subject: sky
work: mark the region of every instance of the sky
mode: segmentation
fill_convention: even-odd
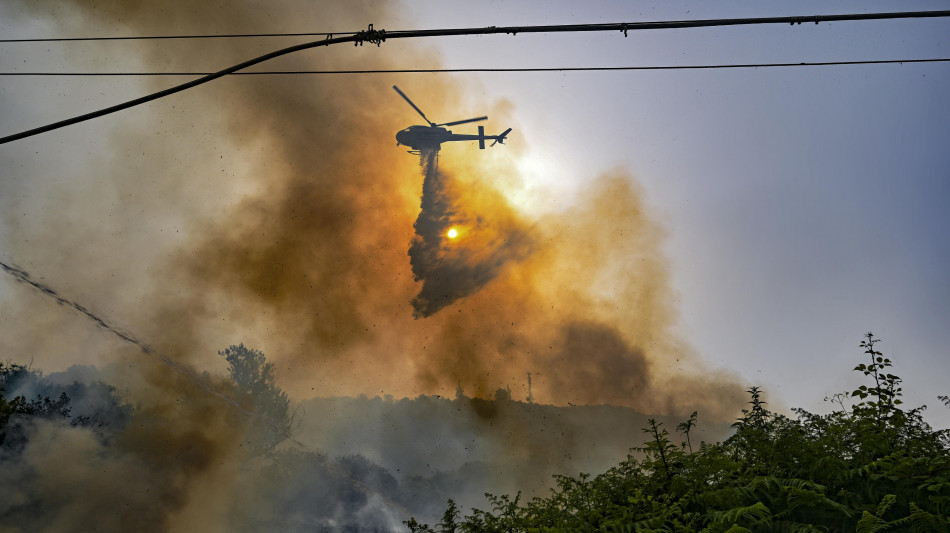
[[[336,78],[324,93],[321,80],[286,77],[263,82],[229,78],[144,107],[0,147],[4,174],[0,255],[124,327],[177,354],[182,338],[209,348],[244,339],[281,361],[282,383],[299,399],[310,391],[304,376],[326,367],[313,388],[335,393],[452,393],[456,380],[485,393],[506,384],[520,392],[523,373],[567,359],[501,355],[474,362],[446,355],[400,358],[407,351],[454,349],[514,336],[529,353],[542,330],[561,319],[544,314],[523,331],[502,331],[496,323],[525,311],[499,299],[552,300],[572,309],[561,340],[568,346],[617,334],[660,375],[643,386],[655,397],[679,374],[719,391],[761,385],[775,406],[828,411],[821,398],[858,386],[861,336],[872,330],[903,381],[908,405],[929,404],[928,419],[945,428],[950,419],[935,396],[949,393],[950,360],[942,337],[950,314],[950,219],[942,200],[950,196],[950,109],[945,100],[950,64],[922,64],[660,71],[366,75]],[[274,62],[267,68],[484,68],[671,65],[950,58],[950,19],[853,22],[581,34],[451,37],[312,51]],[[279,3],[239,18],[204,19],[181,8],[153,21],[112,7],[0,8],[0,37],[244,32],[351,31],[369,25],[389,30],[878,12],[898,9],[890,2],[799,2],[774,6],[755,2],[572,3],[418,1],[321,13]],[[439,165],[461,178],[460,203],[506,213],[495,234],[531,227],[541,251],[512,263],[479,292],[430,320],[411,319],[408,247],[421,181],[414,161],[391,136],[420,119],[390,88],[395,82],[437,123],[488,114],[488,133],[514,128],[506,144],[480,153],[472,142],[444,147]],[[298,41],[258,41],[225,44],[1,44],[0,70],[214,70]],[[3,358],[30,356],[41,369],[114,362],[123,348],[87,323],[5,279],[0,286]],[[171,79],[7,77],[0,80],[0,133],[9,134],[129,99],[172,84]],[[360,240],[360,262],[341,254],[337,277],[308,279],[328,293],[324,326],[289,275],[272,287],[272,269],[285,252],[301,263],[299,235],[323,226],[295,226],[291,199],[303,197],[333,213],[333,199],[351,201],[367,219],[327,218]],[[268,178],[270,172],[291,175],[303,162],[319,169],[355,168],[357,192],[340,185],[330,197],[299,189],[299,180]],[[615,401],[611,394],[557,395],[572,382],[545,369],[535,382],[539,401]],[[281,90],[280,115],[253,115],[246,110]],[[292,345],[333,351],[334,359],[281,356]],[[346,147],[339,157],[291,157],[331,146],[335,137]],[[370,305],[363,302],[389,271],[394,288]],[[254,275],[233,267],[243,253],[258,254]],[[901,11],[945,9],[941,2],[900,2]],[[220,362],[212,357],[183,356],[201,370]],[[371,341],[360,341],[355,323],[379,329]],[[342,245],[330,241],[311,253],[326,258]],[[632,402],[642,409],[662,410],[668,400]],[[394,176],[367,177],[378,168],[395,168]],[[512,370],[486,375],[513,356]],[[340,373],[349,365],[362,370],[359,378]],[[280,243],[242,250],[241,242]],[[391,351],[386,359],[368,354],[382,346]],[[582,313],[597,323],[577,330]],[[317,113],[323,101],[347,103]],[[517,279],[533,289],[511,293]],[[596,383],[596,371],[573,375]],[[624,347],[622,360],[641,360]],[[374,171],[358,170],[371,157]]]
[[[582,187],[585,168],[629,168],[664,223],[683,333],[709,363],[738,372],[745,383],[759,384],[789,405],[821,410],[822,397],[854,388],[862,377],[848,370],[864,356],[857,344],[868,330],[884,341],[878,346],[894,361],[910,405],[929,404],[933,421],[949,422],[934,395],[946,393],[950,362],[943,335],[950,312],[950,218],[943,204],[950,192],[949,107],[942,95],[950,82],[950,68],[944,64],[925,65],[820,67],[707,71],[514,74],[471,75],[486,96],[503,95],[518,110],[517,141],[529,147],[525,169],[540,186],[570,193]],[[950,47],[949,20],[809,24],[632,32],[625,38],[612,34],[452,38],[438,42],[447,66],[461,68],[723,64],[947,57]],[[585,3],[583,7],[568,2],[540,11],[526,2],[497,2],[440,12],[436,2],[413,3],[412,20],[419,28],[665,20],[894,11],[890,2],[840,2],[831,7],[820,2],[768,5],[752,2]],[[942,2],[901,2],[900,11],[944,9]]]

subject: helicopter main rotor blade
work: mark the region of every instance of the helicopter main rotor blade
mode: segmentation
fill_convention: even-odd
[[[418,112],[426,121],[430,126],[435,126],[435,123],[429,120],[419,108],[394,84],[393,89],[408,102],[410,106]]]
[[[475,122],[485,120],[487,120],[488,116],[483,116],[481,117],[473,118],[457,121],[441,124],[437,124],[437,126],[452,126],[471,122]]]

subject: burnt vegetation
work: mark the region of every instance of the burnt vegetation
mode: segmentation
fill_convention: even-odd
[[[108,442],[112,436],[126,424],[133,408],[119,400],[114,388],[99,381],[89,383],[77,380],[67,384],[60,384],[51,380],[38,371],[19,364],[0,362],[0,462],[7,460],[21,452],[29,437],[31,427],[40,421],[55,425],[86,428],[91,429],[101,441]]]

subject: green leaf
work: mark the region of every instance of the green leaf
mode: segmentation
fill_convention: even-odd
[[[738,525],[739,524],[733,524],[728,530],[723,533],[752,533],[752,530]]]

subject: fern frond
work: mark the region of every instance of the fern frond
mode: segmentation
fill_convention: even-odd
[[[857,533],[875,533],[882,530],[886,526],[886,522],[882,519],[865,510],[862,515],[862,517],[857,524],[855,531]]]
[[[875,514],[877,517],[882,518],[885,513],[893,506],[897,499],[896,495],[892,494],[888,494],[883,497],[881,501]]]
[[[723,533],[754,533],[750,529],[734,524],[728,530]]]
[[[823,526],[819,527],[811,524],[805,524],[798,522],[787,520],[782,520],[770,523],[769,528],[770,533],[828,533],[829,529]]]
[[[946,532],[950,527],[950,523],[946,518],[931,514],[921,509],[915,503],[910,503],[911,514],[909,516],[912,527],[912,531],[917,532]]]
[[[749,506],[733,508],[727,511],[716,511],[712,512],[715,523],[722,524],[736,524],[740,522],[753,523],[769,519],[773,516],[770,510],[763,502],[758,502]]]

